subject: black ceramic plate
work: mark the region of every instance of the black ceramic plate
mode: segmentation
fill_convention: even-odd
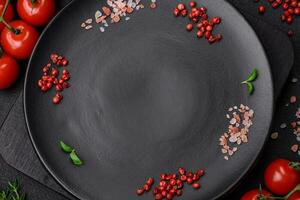
[[[206,171],[206,175],[201,181],[202,189],[195,191],[186,186],[182,199],[192,200],[203,199],[207,200],[219,197],[231,188],[250,168],[264,145],[268,132],[272,114],[273,98],[271,77],[267,59],[261,44],[248,24],[234,8],[224,1],[215,0],[205,1],[197,1],[208,8],[209,16],[222,16],[223,22],[215,31],[223,34],[224,39],[219,43],[209,45],[205,39],[198,40],[194,33],[189,33],[184,29],[188,19],[174,17],[172,13],[173,9],[179,1],[171,0],[158,1],[158,8],[154,10],[148,8],[150,0],[144,0],[146,8],[131,15],[131,19],[111,26],[102,34],[97,26],[87,32],[80,27],[82,21],[94,15],[95,11],[104,5],[106,1],[94,0],[76,0],[64,9],[44,32],[34,52],[28,68],[24,95],[26,119],[30,135],[37,152],[42,161],[51,174],[70,192],[81,199],[92,200],[124,200],[153,199],[152,194],[147,194],[142,197],[136,197],[135,190],[142,185],[147,177],[157,177],[164,172],[175,172],[180,165],[192,171],[203,167]],[[255,110],[254,126],[251,127],[248,144],[241,146],[240,151],[229,160],[225,161],[218,145],[218,139],[228,126],[225,114],[229,107],[242,103],[248,105]],[[42,66],[47,63],[51,52],[61,53],[70,60],[71,88],[63,92],[64,98],[62,104],[55,106],[51,101],[54,91],[42,95],[37,86],[37,82],[41,75]],[[60,139],[73,146],[85,163],[82,167],[73,166],[59,147]],[[248,96],[246,87],[240,84],[255,67],[259,69],[259,77],[255,83],[256,90],[252,96]]]

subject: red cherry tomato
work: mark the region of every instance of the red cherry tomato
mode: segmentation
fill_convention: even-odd
[[[272,195],[268,192],[264,190],[263,190],[256,189],[252,190],[246,193],[242,196],[240,200],[258,200],[261,195],[264,197],[271,197]]]
[[[12,5],[9,2],[9,4],[6,11],[4,16],[4,20],[7,22],[9,22],[13,19],[14,13]],[[1,15],[5,6],[6,0],[0,0],[0,13]],[[1,21],[0,26],[0,33],[3,30],[4,26],[4,25]]]
[[[6,52],[12,56],[17,59],[25,59],[29,58],[36,43],[38,39],[39,35],[35,28],[22,21],[14,21],[9,24],[15,29],[20,31],[18,32],[20,33],[15,33],[7,28],[7,27],[3,29],[1,36],[1,44],[3,48]]]
[[[17,10],[20,17],[25,21],[35,26],[41,26],[45,25],[51,20],[55,13],[55,7],[56,9],[55,0],[18,0],[17,3]]]
[[[2,90],[8,88],[14,84],[17,79],[19,75],[19,66],[15,59],[7,55],[3,54],[0,58],[0,90]]]
[[[282,159],[278,159],[269,164],[265,171],[264,176],[265,183],[269,190],[273,193],[279,195],[285,195],[295,188],[300,182],[300,171],[295,169],[290,166],[289,167],[290,161]]]
[[[296,192],[287,199],[289,200],[300,200],[300,191],[298,192]]]

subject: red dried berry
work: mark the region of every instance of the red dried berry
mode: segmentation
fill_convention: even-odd
[[[144,193],[144,189],[137,189],[136,194],[138,195],[142,195]]]
[[[183,10],[185,9],[185,5],[183,3],[179,3],[177,6],[178,10],[182,11]]]
[[[155,195],[155,200],[161,200],[163,198],[162,195],[158,193],[158,194]]]
[[[63,97],[62,98],[62,94],[61,96],[58,92],[53,98],[53,103],[55,104],[59,104],[61,101]]]
[[[167,182],[165,181],[160,181],[159,186],[162,187],[166,187],[167,186]]]
[[[169,193],[168,195],[167,193],[166,199],[168,200],[172,200],[173,199],[173,195]]]
[[[174,16],[177,16],[175,17],[179,16],[180,12],[181,11],[177,8],[175,8],[173,12]]]
[[[68,60],[64,59],[62,61],[62,65],[65,66],[67,66],[69,62]]]
[[[200,188],[200,184],[198,183],[194,183],[193,186],[194,189],[199,189]]]
[[[196,172],[199,177],[200,175],[200,177],[204,175],[204,170],[199,170]]]
[[[196,7],[197,3],[194,1],[190,1],[189,4],[189,6],[193,8]]]
[[[63,91],[63,86],[61,84],[57,84],[55,87],[56,91],[60,92]]]
[[[153,190],[153,192],[154,196],[155,194],[159,193],[159,190],[156,186]]]
[[[143,188],[146,192],[150,191],[150,186],[146,184],[143,186]]]
[[[187,176],[185,175],[181,175],[180,178],[181,181],[185,182],[187,180]]]
[[[171,179],[170,181],[170,185],[175,186],[177,183],[175,179]]]
[[[168,193],[166,192],[168,191],[165,190],[161,191],[162,196],[165,197],[166,197]]]
[[[154,179],[150,177],[150,178],[147,179],[146,184],[150,186],[153,185],[154,181]]]
[[[258,8],[258,12],[261,14],[264,14],[266,11],[266,7],[262,5],[261,4]]]
[[[292,30],[288,30],[287,34],[288,34],[289,37],[292,37],[294,34]]]
[[[183,17],[187,16],[188,12],[185,8],[184,10],[181,11],[181,14]]]
[[[193,24],[190,23],[186,25],[186,30],[188,31],[192,31],[193,27]]]
[[[52,69],[51,74],[51,75],[55,77],[58,76],[58,70],[54,69]]]
[[[190,177],[187,178],[187,183],[190,184],[192,184],[194,182],[192,178]]]
[[[184,175],[186,173],[185,169],[181,167],[181,168],[178,169],[180,175]]]
[[[38,80],[38,86],[41,88],[43,86],[43,82],[40,78],[40,80]]]
[[[177,196],[181,196],[183,193],[183,191],[181,190],[177,190],[176,193]]]
[[[216,24],[220,24],[221,22],[221,18],[219,17],[214,17],[212,20],[213,23]]]
[[[41,91],[45,92],[48,91],[48,87],[45,85],[44,84],[41,88]]]
[[[174,195],[176,192],[176,190],[175,189],[171,189],[169,192],[169,194],[170,194]]]

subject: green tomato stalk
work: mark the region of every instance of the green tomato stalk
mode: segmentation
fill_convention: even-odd
[[[20,32],[20,30],[14,28],[5,21],[4,16],[7,10],[8,6],[10,2],[10,0],[6,0],[5,6],[1,14],[0,19],[0,23],[2,22],[9,30],[16,34],[19,34]]]
[[[294,193],[299,192],[300,192],[300,184],[298,184],[294,189],[285,196],[283,197],[266,196],[263,195],[261,191],[262,191],[261,186],[260,187],[260,194],[258,198],[258,200],[288,200]]]

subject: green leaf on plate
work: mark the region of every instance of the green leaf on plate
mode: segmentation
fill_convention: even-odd
[[[258,76],[258,70],[255,68],[248,77],[247,80],[246,80],[241,83],[245,83],[244,84],[248,82],[252,82],[256,80]]]
[[[77,166],[81,166],[83,163],[79,157],[78,156],[75,150],[71,150],[73,151],[70,153],[70,159],[72,160],[73,164]]]
[[[62,141],[60,141],[60,146],[62,150],[66,153],[71,153],[73,150],[74,149],[70,146],[66,144]]]
[[[255,89],[253,84],[248,82],[247,81],[247,86],[249,95],[252,95]]]

